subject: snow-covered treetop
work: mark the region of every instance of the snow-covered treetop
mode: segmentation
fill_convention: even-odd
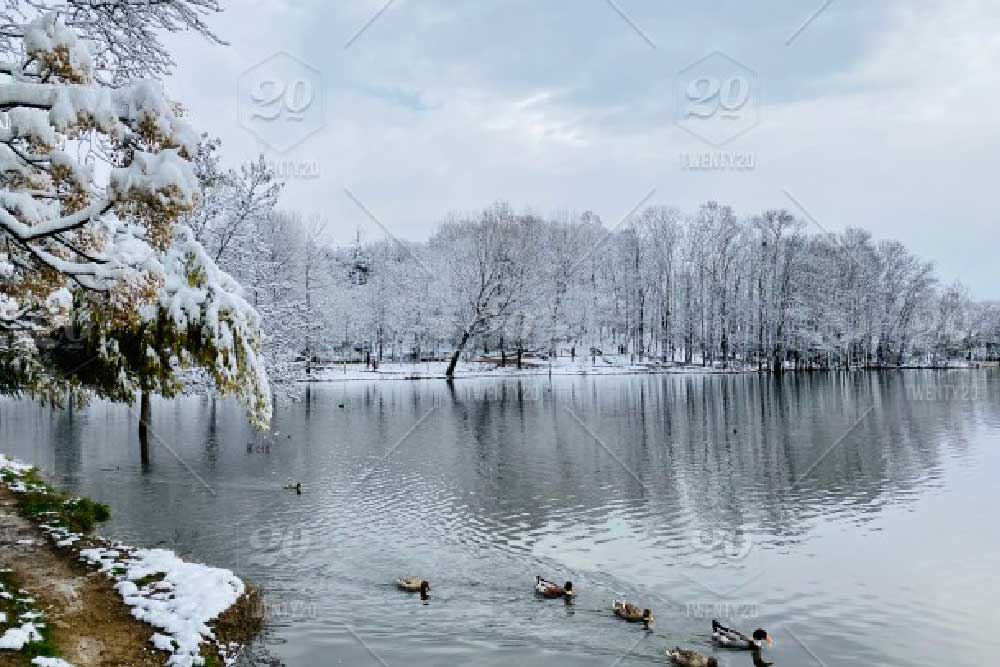
[[[164,32],[195,31],[216,42],[222,43],[205,22],[206,17],[221,11],[219,0],[117,0],[102,2],[91,0],[5,0],[0,8],[0,58],[16,60],[25,55],[44,54],[46,58],[64,59],[76,71],[86,71],[103,84],[117,86],[139,78],[150,77],[158,78],[170,73],[175,63],[159,37]],[[59,24],[41,25],[35,22],[38,17],[53,15],[59,16]],[[57,68],[62,63],[57,61],[48,64]],[[81,47],[85,42],[89,48],[85,53]]]
[[[49,335],[70,318],[92,326],[91,345],[113,377],[112,382],[92,380],[104,394],[122,398],[138,387],[169,393],[177,389],[174,371],[185,364],[205,367],[221,390],[238,394],[259,424],[270,419],[268,381],[258,358],[260,346],[259,316],[240,295],[239,286],[219,268],[180,219],[195,210],[202,200],[201,187],[189,160],[198,150],[199,138],[155,81],[134,81],[113,89],[95,83],[89,44],[79,39],[58,14],[47,13],[22,26],[22,58],[0,64],[0,151],[0,332],[19,333],[18,350],[31,349],[31,340]],[[47,355],[32,356],[39,366],[34,378],[46,376]]]

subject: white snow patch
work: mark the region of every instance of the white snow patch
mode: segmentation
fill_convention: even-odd
[[[151,638],[151,641],[157,649],[169,652],[173,652],[174,648],[174,642],[170,637],[159,633],[154,633]]]
[[[8,458],[4,455],[0,453],[0,470],[10,471],[19,475],[28,472],[31,468],[31,466],[24,464],[12,459]],[[10,571],[8,570],[0,570],[1,571]]]
[[[67,27],[56,12],[47,12],[25,25],[23,41],[25,50],[29,56],[36,56],[61,49],[65,49],[72,67],[76,70],[91,74],[93,70],[93,64],[89,47],[86,43],[78,37],[75,31]]]
[[[25,644],[36,641],[40,641],[42,637],[35,625],[31,623],[27,623],[19,627],[9,628],[0,639],[0,649],[13,650],[19,651],[23,648]]]
[[[245,590],[244,583],[229,570],[184,562],[171,551],[160,549],[134,549],[122,555],[121,550],[105,548],[81,549],[80,556],[117,580],[116,588],[127,605],[131,607],[133,616],[163,630],[151,639],[157,648],[173,652],[167,663],[174,667],[193,667],[202,663],[198,648],[203,641],[215,639],[208,624],[236,602]],[[157,574],[163,577],[162,581],[139,587],[135,582],[145,577]],[[126,574],[114,575],[114,568],[123,568]],[[171,590],[169,595],[164,595],[163,590]]]
[[[44,657],[40,656],[33,659],[31,664],[40,667],[75,667],[70,663],[60,658]]]

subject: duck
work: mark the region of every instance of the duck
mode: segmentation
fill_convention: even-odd
[[[428,580],[418,577],[400,577],[396,582],[398,588],[407,592],[419,592],[422,599],[426,599],[430,589],[430,585]]]
[[[716,658],[703,655],[694,651],[676,647],[666,652],[672,663],[681,667],[718,667],[718,662]]]
[[[650,609],[641,609],[624,600],[615,600],[613,603],[613,611],[616,616],[630,622],[643,622],[644,628],[648,630],[654,621],[654,617]]]
[[[754,667],[771,667],[774,663],[772,662],[764,661],[761,654],[761,649],[757,648],[752,650],[752,660]]]
[[[561,587],[554,583],[538,576],[536,576],[535,592],[549,599],[561,597],[565,597],[568,602],[575,594],[571,580],[567,582]]]
[[[289,484],[284,487],[285,490],[294,490],[297,494],[301,495],[302,491],[302,482],[297,482],[294,484]]]
[[[773,646],[773,640],[764,628],[757,628],[749,638],[742,633],[722,625],[716,620],[712,620],[712,637],[715,643],[721,647],[759,651],[765,642],[770,646]]]

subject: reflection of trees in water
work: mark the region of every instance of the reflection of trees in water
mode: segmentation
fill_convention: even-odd
[[[880,512],[885,499],[909,497],[911,491],[940,477],[943,444],[968,432],[971,413],[979,404],[960,405],[908,400],[904,382],[913,381],[906,373],[893,372],[796,374],[777,381],[772,378],[741,376],[699,386],[701,402],[690,421],[689,443],[705,447],[706,473],[697,482],[703,501],[692,506],[706,522],[724,516],[732,527],[742,526],[745,513],[754,511],[763,530],[785,539],[805,529],[804,520],[821,513],[850,512],[857,518]],[[738,398],[735,412],[727,412],[726,394],[735,387]],[[821,459],[824,453],[842,437],[842,442]],[[874,410],[858,424],[858,420],[872,406]],[[939,381],[933,374],[920,381]]]
[[[456,448],[444,466],[448,476],[479,495],[482,512],[500,522],[519,512],[523,528],[532,531],[561,520],[599,523],[606,518],[599,509],[626,505],[631,517],[666,535],[688,522],[687,529],[757,530],[781,541],[795,540],[818,514],[848,513],[860,521],[877,514],[888,500],[903,500],[941,476],[943,446],[959,452],[977,414],[997,415],[997,403],[914,401],[908,382],[943,382],[941,375],[887,372],[791,373],[782,378],[759,375],[713,376],[666,376],[554,381],[550,391],[526,402],[522,397],[535,380],[510,382],[504,390],[477,384],[457,388],[443,408],[441,440]],[[622,466],[563,412],[571,408],[619,459]],[[825,451],[843,436],[843,441],[821,459]],[[964,381],[976,381],[976,373],[966,373]],[[873,412],[854,426],[870,407]]]
[[[69,405],[65,410],[57,407],[42,408],[37,412],[38,419],[47,414],[52,423],[52,431],[48,438],[54,445],[52,464],[52,470],[55,475],[75,478],[81,473],[83,457],[81,433],[86,423],[86,414]]]

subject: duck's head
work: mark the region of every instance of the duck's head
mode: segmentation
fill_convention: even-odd
[[[573,586],[571,581],[566,581],[564,587],[564,594],[566,598],[569,598],[576,594],[573,592]]]
[[[295,489],[297,494],[301,494],[302,492],[302,484],[301,482],[297,482],[295,486]]]
[[[643,610],[642,618],[645,628],[649,629],[649,627],[653,622],[654,618],[652,613],[650,609],[647,608]]]
[[[753,633],[752,638],[757,642],[763,641],[767,643],[769,647],[773,647],[773,640],[767,632],[761,628],[757,628]]]

